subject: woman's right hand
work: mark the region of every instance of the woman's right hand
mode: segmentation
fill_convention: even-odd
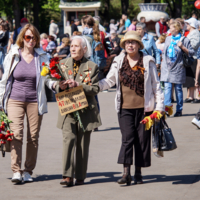
[[[65,90],[66,89],[68,85],[64,79],[63,81],[61,81],[59,82],[59,86],[61,90]]]

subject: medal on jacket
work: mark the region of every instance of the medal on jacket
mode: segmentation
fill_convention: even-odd
[[[68,74],[70,79],[72,79],[73,75],[72,77],[73,72],[70,70],[69,69]]]

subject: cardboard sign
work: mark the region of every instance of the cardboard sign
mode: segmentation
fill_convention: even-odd
[[[88,107],[88,103],[82,86],[78,86],[78,87],[73,88],[66,91],[61,92],[55,95],[56,96],[56,100],[58,104],[59,109],[62,116],[84,108]]]

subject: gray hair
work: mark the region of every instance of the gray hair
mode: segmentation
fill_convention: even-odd
[[[146,27],[146,24],[144,23],[139,22],[136,26],[136,28],[140,28],[139,27],[143,29],[144,31]]]
[[[76,39],[80,39],[81,40],[81,44],[82,48],[85,48],[86,46],[87,50],[84,55],[85,58],[89,58],[92,54],[92,51],[91,46],[88,41],[86,37],[84,36],[72,36],[71,38],[71,42]]]

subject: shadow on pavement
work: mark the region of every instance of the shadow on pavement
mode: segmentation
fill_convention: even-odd
[[[160,175],[151,175],[143,176],[144,184],[148,183],[159,182],[172,182],[172,184],[192,184],[197,182],[200,181],[200,174],[193,174],[191,175],[176,175],[172,176]],[[153,179],[151,180],[146,180],[148,179]]]
[[[111,128],[107,128],[102,130],[98,130],[97,132],[108,131],[115,130],[119,130],[121,128],[117,127],[109,127]]]
[[[120,172],[98,172],[94,173],[87,173],[87,178],[94,178],[96,179],[93,179],[88,182],[87,183],[87,179],[86,178],[86,183],[84,184],[89,184],[104,183],[111,182],[115,182],[120,178],[118,177],[114,177],[114,175],[123,174]],[[100,178],[95,178],[96,177],[102,177]],[[103,178],[104,177],[106,178]]]
[[[33,177],[34,182],[49,181],[51,180],[62,179],[62,174],[49,175],[45,174],[44,175],[40,175],[34,178]]]

